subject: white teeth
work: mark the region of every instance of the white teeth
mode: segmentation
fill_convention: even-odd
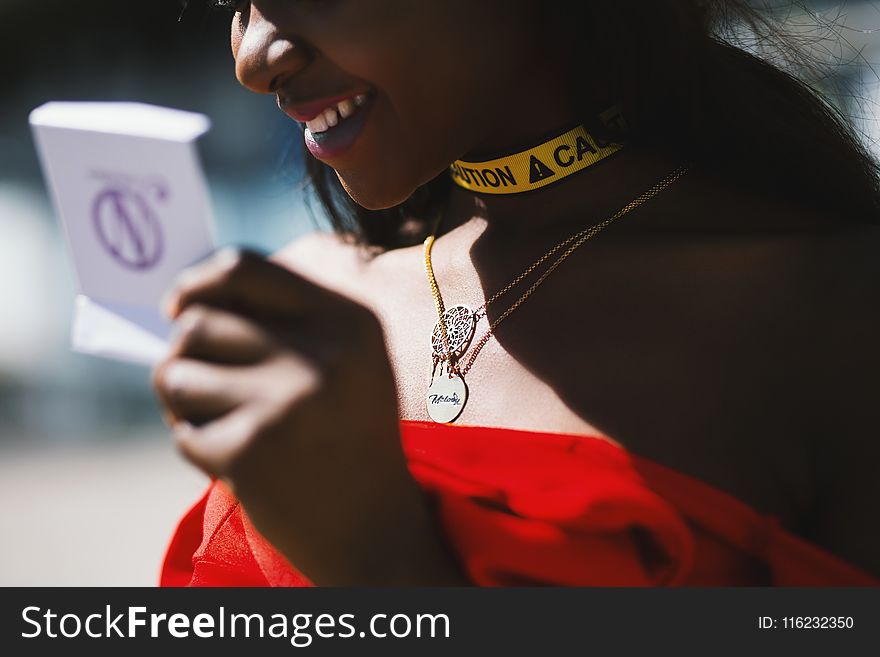
[[[312,134],[326,132],[329,128],[334,127],[341,121],[349,117],[356,112],[357,108],[363,106],[367,101],[367,94],[358,94],[352,98],[341,101],[336,105],[326,108],[312,120],[306,122],[306,126]]]
[[[326,118],[323,112],[311,120],[306,122],[306,125],[313,134],[326,131],[328,127],[327,124]]]
[[[337,109],[341,118],[343,119],[347,118],[353,114],[355,110],[355,107],[352,101],[348,99],[342,101],[337,105]]]

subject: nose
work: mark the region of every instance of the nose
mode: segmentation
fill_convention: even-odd
[[[292,37],[265,16],[252,1],[247,15],[237,14],[233,25],[232,48],[235,61],[236,77],[242,85],[257,93],[273,93],[281,79],[295,74],[307,65],[310,55],[300,39]]]

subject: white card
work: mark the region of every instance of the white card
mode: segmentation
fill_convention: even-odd
[[[76,271],[79,291],[72,333],[72,346],[77,351],[151,365],[163,356],[171,324],[160,315],[159,303],[180,271],[209,255],[215,247],[211,203],[194,141],[210,129],[210,121],[203,115],[136,103],[99,103],[50,102],[32,111],[30,119],[40,159],[57,213],[61,219]]]

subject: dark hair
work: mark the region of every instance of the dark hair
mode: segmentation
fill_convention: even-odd
[[[745,0],[594,0],[590,2],[548,4],[549,10],[570,25],[577,25],[582,61],[608,62],[606,83],[618,99],[628,126],[627,141],[671,151],[702,169],[715,171],[751,188],[806,204],[843,221],[874,223],[880,215],[878,165],[860,142],[846,118],[807,82],[740,46],[772,47],[786,64],[810,63],[791,40],[787,40],[768,10],[758,11]],[[428,221],[445,203],[451,183],[446,171],[418,189],[404,204],[386,210],[370,211],[354,203],[342,188],[333,170],[306,152],[306,170],[312,186],[335,231],[348,235],[360,244],[386,249],[415,244],[425,237]],[[586,97],[576,99],[585,114],[590,100]],[[580,62],[574,62],[570,73],[576,77]],[[575,77],[571,89],[579,89]]]

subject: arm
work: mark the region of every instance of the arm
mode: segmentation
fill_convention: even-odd
[[[817,351],[818,367],[817,429],[813,451],[817,486],[814,540],[832,552],[876,576],[880,576],[880,228],[856,229],[844,237],[833,239],[815,262],[825,283],[821,285],[822,317],[817,318],[827,338]]]

